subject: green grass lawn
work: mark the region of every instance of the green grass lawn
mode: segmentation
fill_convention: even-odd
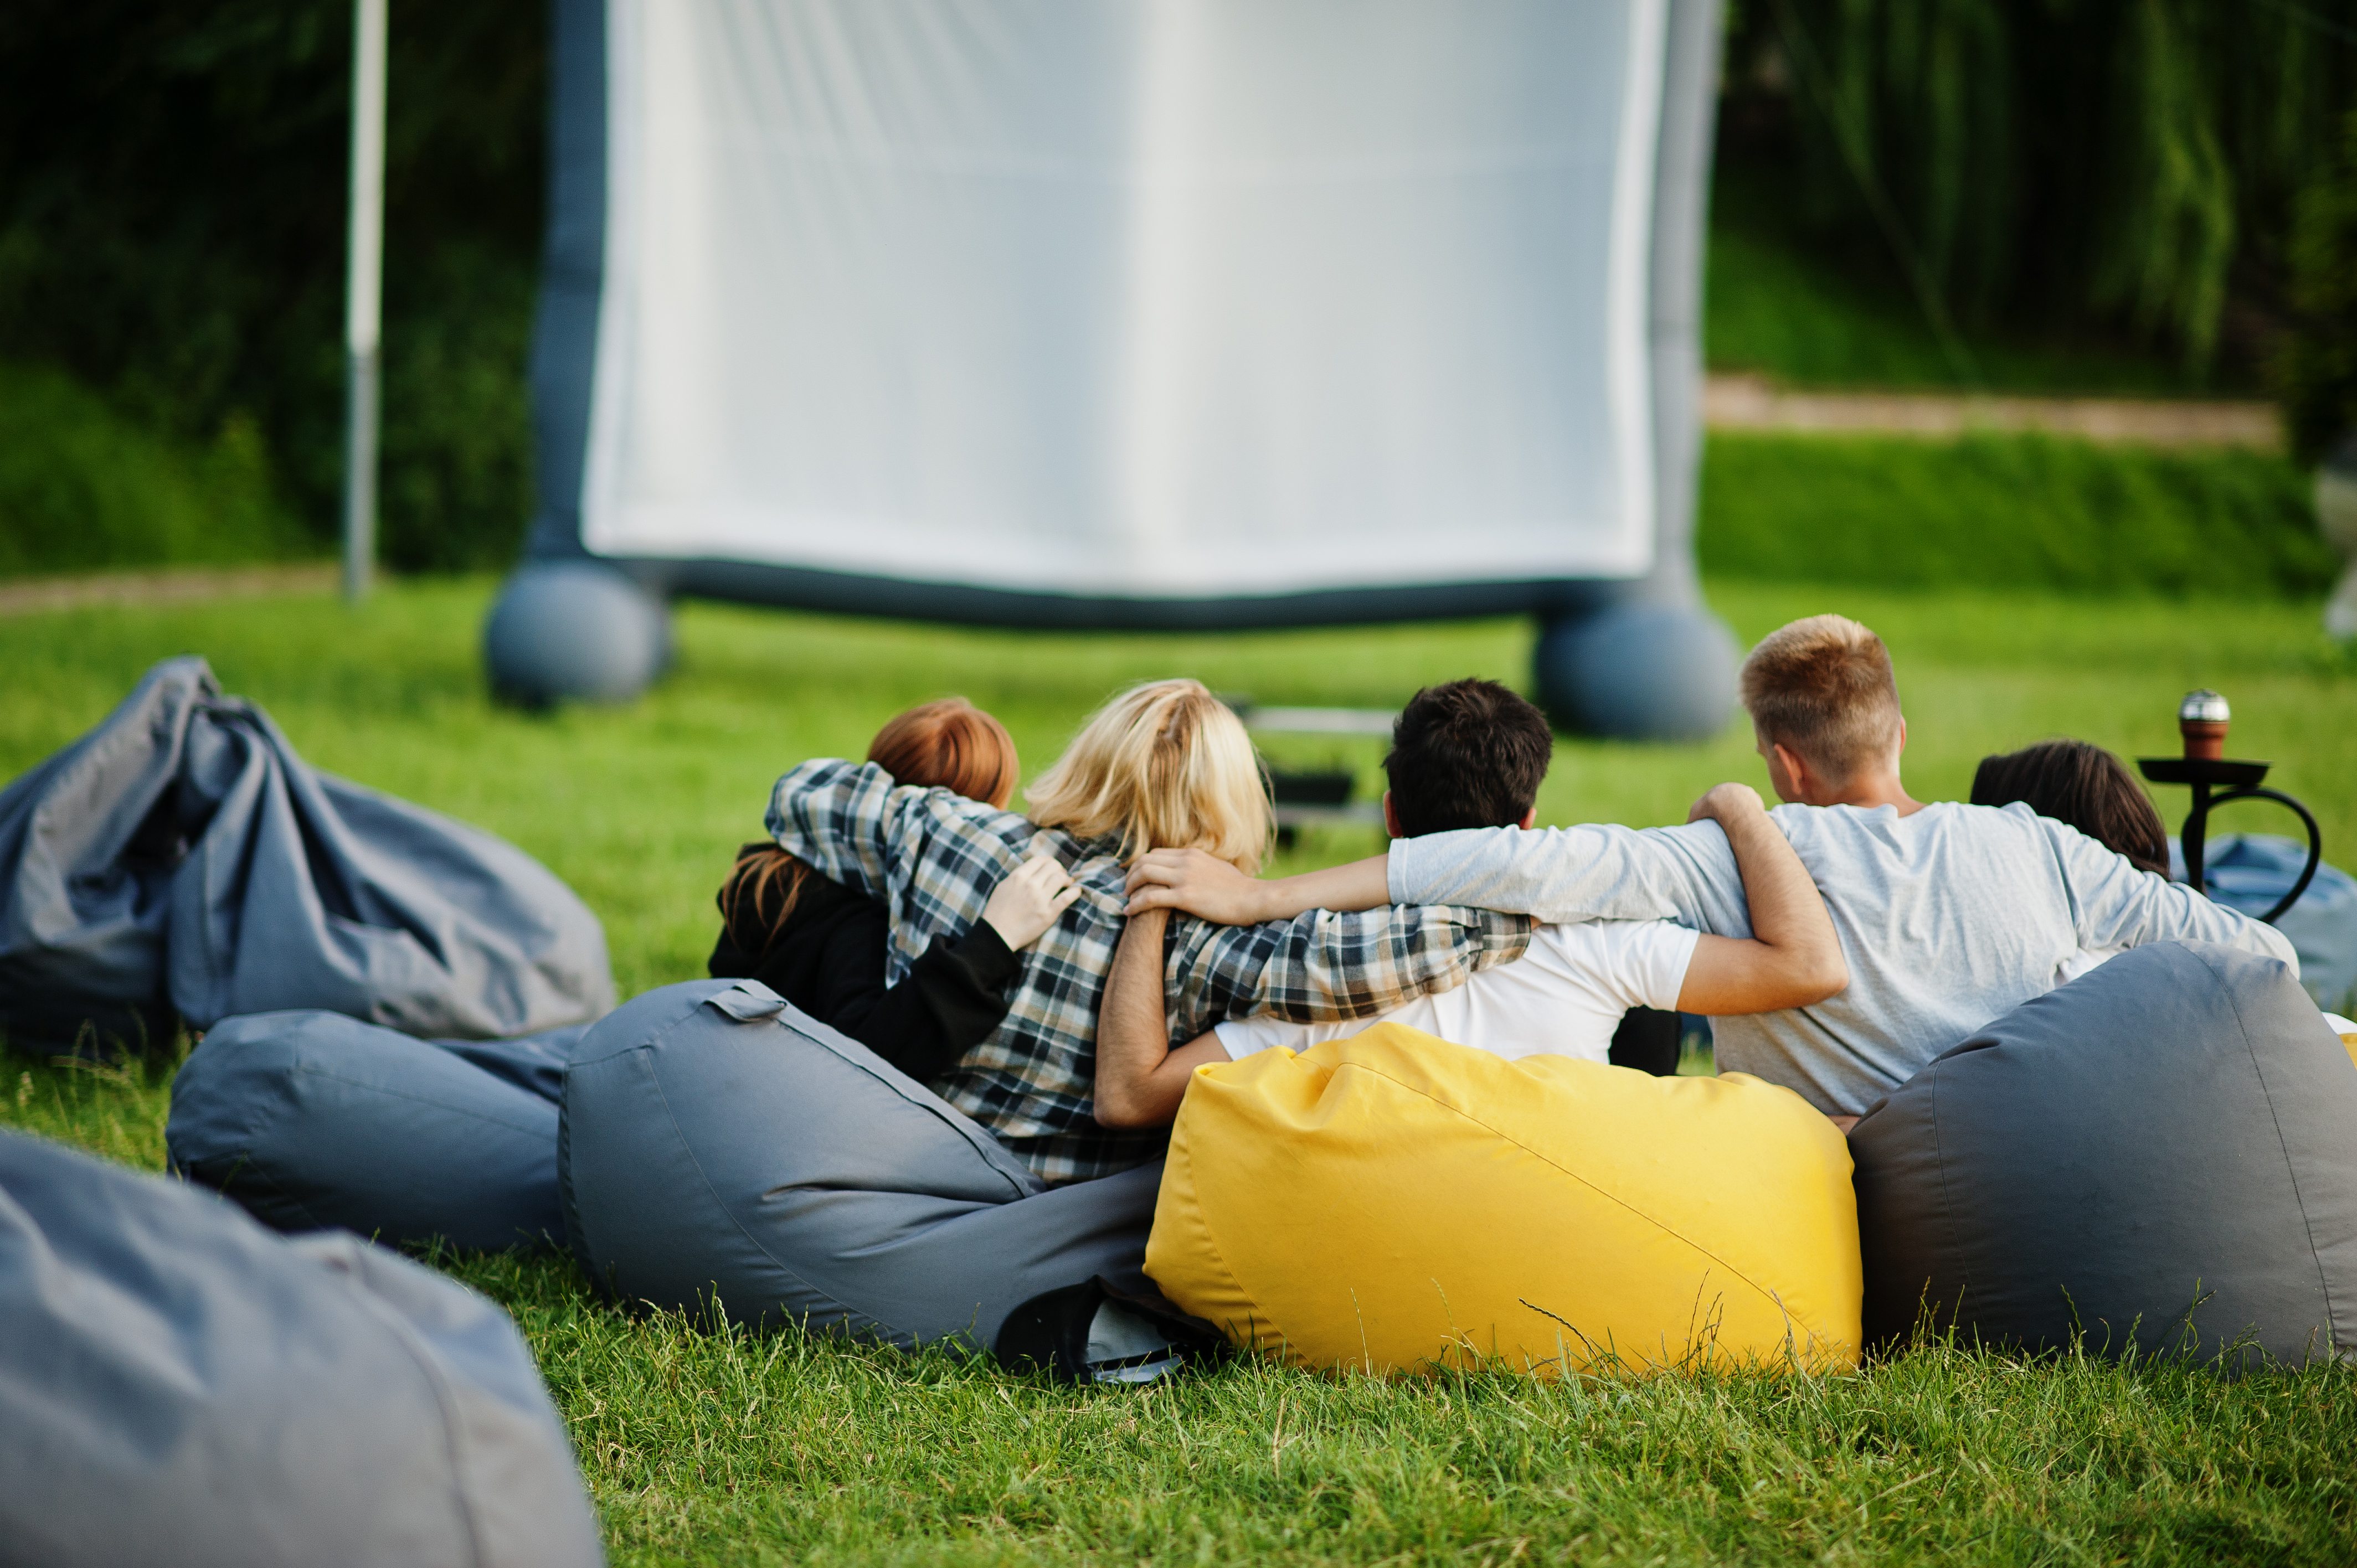
[[[2357,1554],[2357,1383],[2347,1370],[2266,1373],[2229,1385],[2179,1368],[2018,1362],[1932,1348],[1846,1379],[1672,1378],[1546,1386],[1484,1374],[1396,1382],[1318,1377],[1251,1364],[1156,1391],[1059,1391],[942,1351],[914,1358],[780,1335],[762,1340],[623,1317],[592,1302],[568,1263],[501,1254],[436,1260],[512,1310],[539,1354],[622,1563],[1420,1561],[2117,1563],[2346,1563]],[[1001,714],[1036,775],[1090,707],[1123,681],[1182,672],[1265,701],[1394,705],[1420,683],[1476,672],[1523,682],[1532,630],[1517,622],[1226,637],[1091,637],[952,630],[695,606],[681,611],[677,672],[639,704],[530,717],[488,703],[475,651],[490,581],[399,584],[356,614],[322,596],[0,620],[0,775],[13,776],[90,726],[156,658],[202,651],[231,691],[260,701],[314,763],[494,829],[550,863],[605,918],[623,993],[697,975],[715,925],[709,897],[736,843],[755,835],[774,776],[811,754],[858,754],[880,720],[908,703],[957,690]],[[1891,642],[1911,729],[1907,779],[1919,796],[1961,795],[1981,754],[2062,733],[2131,753],[2174,750],[2174,702],[2193,684],[2225,690],[2238,713],[2233,752],[2276,759],[2276,780],[2316,809],[2334,859],[2357,857],[2357,662],[2321,639],[2313,602],[2083,600],[2007,591],[1932,593],[1717,583],[1711,600],[1746,642],[1792,617],[1833,608],[1866,618]],[[1673,748],[1563,740],[1539,808],[1543,821],[1670,822],[1717,779],[1762,779],[1742,728]],[[9,1055],[0,1069],[0,1120],[156,1169],[170,1066],[57,1069]],[[1346,761],[1374,781],[1377,746],[1297,743],[1289,759]],[[1313,835],[1288,865],[1368,852],[1371,836]]]

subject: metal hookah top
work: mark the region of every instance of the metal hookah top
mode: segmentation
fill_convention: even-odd
[[[2184,757],[2190,759],[2216,760],[2222,758],[2232,714],[2226,699],[2214,690],[2201,689],[2189,693],[2179,705],[2179,716]]]

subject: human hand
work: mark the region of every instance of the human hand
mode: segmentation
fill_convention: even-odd
[[[1765,812],[1765,806],[1757,790],[1750,786],[1738,782],[1725,782],[1716,786],[1695,801],[1690,810],[1687,821],[1691,822],[1708,819],[1725,823],[1736,816]]]
[[[1064,911],[1078,898],[1081,890],[1062,866],[1050,857],[1033,857],[1003,878],[993,890],[981,918],[995,929],[1009,950],[1018,950],[1031,944],[1056,924]]]
[[[1265,886],[1228,863],[1198,849],[1154,849],[1139,858],[1129,869],[1126,886],[1130,898],[1125,912],[1133,916],[1156,908],[1179,909],[1221,924],[1251,924],[1265,918],[1259,906]]]

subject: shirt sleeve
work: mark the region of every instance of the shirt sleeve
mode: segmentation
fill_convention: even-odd
[[[895,779],[877,764],[855,765],[840,759],[819,758],[799,765],[777,780],[765,822],[775,842],[829,878],[874,897],[885,897],[896,829],[901,813],[894,810]]]
[[[1564,925],[1598,918],[1639,920],[1675,919],[1697,930],[1742,939],[1752,935],[1739,873],[1722,828],[1708,821],[1676,827],[1637,830],[1606,823],[1531,831],[1512,828],[1466,830],[1393,841],[1386,867],[1390,896],[1400,903],[1469,905],[1528,914],[1542,921]]]
[[[1598,969],[1614,1001],[1624,1008],[1641,1007],[1674,1013],[1701,933],[1668,920],[1649,921],[1597,923],[1582,929],[1583,935],[1592,932],[1598,953]]]
[[[2083,950],[2117,950],[2158,940],[2184,939],[2215,941],[2286,962],[2297,979],[2299,961],[2291,943],[2276,929],[2213,901],[2190,887],[2142,870],[2097,842],[2058,820],[2035,817],[2052,846],[2071,903],[2077,940]]]
[[[1232,1061],[1272,1048],[1281,1047],[1299,1052],[1313,1044],[1314,1027],[1262,1015],[1249,1018],[1222,1020],[1211,1031]]]
[[[1448,990],[1480,970],[1518,957],[1529,944],[1532,923],[1520,916],[1482,909],[1429,907],[1392,907],[1363,912],[1308,911],[1289,921],[1243,927],[1220,926],[1189,918],[1165,971],[1172,988],[1173,1037],[1192,1037],[1221,1019],[1263,1011],[1298,1024],[1373,1016],[1421,994]]]
[[[860,1017],[836,1026],[910,1077],[924,1083],[941,1075],[999,1026],[1008,1008],[1007,988],[1019,972],[1020,962],[988,922],[980,922],[960,940],[938,937],[900,982],[877,994]],[[880,929],[871,940],[879,967],[884,943]]]
[[[1027,845],[1041,832],[1025,820],[942,789],[898,785],[880,766],[817,758],[788,772],[775,786],[765,822],[778,843],[836,882],[885,900],[892,914],[888,975],[897,983],[939,936],[961,937],[975,925],[996,883],[1021,864]]]

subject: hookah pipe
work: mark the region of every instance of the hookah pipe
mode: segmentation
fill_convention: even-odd
[[[2293,906],[2311,883],[2320,863],[2321,837],[2316,819],[2303,804],[2287,794],[2261,787],[2271,763],[2223,758],[2222,752],[2232,714],[2224,696],[2206,689],[2187,693],[2179,714],[2183,757],[2137,759],[2142,775],[2152,783],[2190,785],[2193,801],[2180,835],[2187,884],[2207,895],[2203,859],[2207,816],[2214,807],[2239,800],[2259,799],[2276,801],[2291,810],[2305,825],[2309,843],[2306,865],[2288,893],[2260,918],[2270,925]]]

